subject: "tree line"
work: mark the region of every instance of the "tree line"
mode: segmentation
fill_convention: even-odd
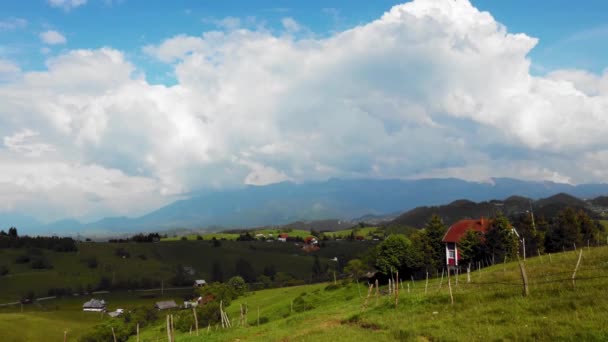
[[[39,236],[33,237],[27,236],[19,236],[17,229],[18,228],[12,227],[6,232],[3,230],[0,231],[0,249],[13,248],[35,248],[51,250],[59,252],[73,252],[77,250],[76,241],[70,237],[44,236]]]
[[[459,264],[465,266],[479,262],[489,264],[515,260],[525,252],[528,257],[547,252],[559,252],[573,249],[577,246],[598,245],[606,238],[606,230],[600,222],[591,218],[585,211],[566,208],[548,220],[543,217],[534,220],[532,213],[522,213],[508,218],[500,212],[491,218],[489,226],[485,234],[471,229],[466,232],[458,244]],[[352,275],[361,275],[366,271],[375,270],[386,277],[398,271],[404,279],[412,276],[420,278],[425,276],[427,272],[431,274],[446,267],[445,243],[442,241],[448,229],[439,216],[433,215],[422,230],[406,230],[405,234],[391,234],[386,239],[366,253],[362,258],[349,261],[345,270]]]

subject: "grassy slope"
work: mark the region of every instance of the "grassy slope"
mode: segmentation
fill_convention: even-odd
[[[226,278],[234,274],[236,261],[242,257],[249,261],[257,273],[261,274],[265,266],[275,265],[277,271],[290,273],[301,279],[306,279],[310,276],[313,260],[312,256],[303,252],[292,243],[271,242],[246,242],[222,241],[221,247],[213,247],[209,241],[176,241],[163,243],[125,243],[121,244],[107,243],[87,243],[79,244],[79,253],[62,253],[47,251],[43,252],[55,268],[48,270],[31,270],[28,264],[14,265],[13,261],[17,256],[25,253],[24,249],[12,249],[0,250],[0,265],[8,265],[10,272],[8,276],[0,277],[0,303],[12,302],[17,300],[29,290],[33,290],[37,296],[46,296],[48,287],[70,287],[74,290],[81,286],[85,288],[90,284],[97,285],[101,276],[112,277],[117,281],[144,278],[168,281],[172,276],[177,265],[192,266],[196,271],[195,278],[210,279],[212,264],[216,261],[222,264],[223,273]],[[320,256],[323,263],[336,256],[352,256],[369,247],[372,242],[328,242],[326,247],[315,253]],[[131,258],[123,259],[113,254],[117,247],[123,248],[131,254]],[[96,257],[99,265],[95,270],[87,267],[86,260],[91,257]],[[141,260],[140,255],[145,256],[145,260]]]
[[[169,241],[176,241],[180,240],[184,237],[188,240],[196,240],[198,235],[204,240],[210,240],[215,237],[216,239],[235,240],[239,237],[240,234],[234,233],[203,233],[201,234],[192,234],[181,236],[173,237],[169,237],[161,239],[162,242]],[[290,235],[288,236],[305,238],[311,236],[310,231],[294,229],[286,233]],[[250,232],[253,234],[272,234],[276,239],[281,232],[281,230],[275,229],[260,229]]]
[[[68,341],[74,341],[104,319],[100,313],[82,312],[82,304],[90,297],[74,297],[54,300],[49,300],[30,305],[23,306],[24,310],[22,313],[19,306],[1,307],[0,312],[0,335],[2,341],[62,341],[64,331],[68,330]],[[108,302],[108,309],[112,311],[118,308],[125,308],[143,305],[152,305],[157,301],[165,299],[174,299],[178,303],[184,291],[167,291],[164,296],[153,292],[159,297],[153,298],[142,298],[137,295],[129,293],[102,294],[93,296],[97,298],[104,299]]]
[[[325,232],[324,234],[329,237],[334,238],[345,238],[350,235],[353,230],[356,230],[356,235],[362,236],[366,238],[367,239],[371,239],[371,234],[375,233],[379,230],[378,229],[377,227],[366,227],[362,228],[358,228],[348,229],[332,232]]]
[[[236,326],[239,304],[247,303],[250,309],[248,320],[251,326],[255,324],[258,306],[262,315],[271,321],[260,326],[240,327],[216,331],[212,326],[211,333],[198,338],[178,333],[178,341],[293,341],[418,340],[464,341],[481,340],[539,340],[543,341],[566,340],[608,340],[605,313],[608,309],[608,298],[605,294],[608,281],[608,248],[602,247],[584,251],[576,289],[572,285],[570,278],[578,257],[577,253],[570,252],[526,260],[526,266],[530,283],[530,297],[521,297],[520,273],[517,263],[494,266],[472,274],[472,284],[466,284],[466,275],[460,275],[458,287],[452,277],[455,303],[451,305],[445,278],[440,289],[440,280],[434,279],[429,282],[428,294],[424,294],[424,281],[410,282],[411,292],[407,291],[406,283],[401,291],[399,307],[395,310],[393,300],[382,296],[376,304],[373,297],[367,310],[361,310],[362,301],[354,284],[335,291],[326,291],[323,285],[316,285],[260,291],[235,301],[227,311]],[[290,313],[290,302],[304,292],[304,298],[316,304],[315,309],[301,313]],[[145,330],[145,337],[151,338],[163,336],[160,326]],[[361,289],[364,296],[366,291],[362,284]]]

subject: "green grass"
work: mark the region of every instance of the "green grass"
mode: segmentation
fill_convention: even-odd
[[[163,238],[160,240],[164,242],[169,241],[178,241],[184,238],[188,240],[197,240],[199,235],[203,240],[207,241],[211,240],[215,238],[219,240],[236,240],[240,234],[236,233],[225,233],[219,232],[217,233],[211,233],[189,234],[181,236]],[[295,229],[286,231],[275,229],[260,229],[249,232],[254,235],[259,234],[266,234],[264,235],[272,234],[275,239],[283,232],[286,232],[289,236],[294,237],[298,237],[305,238],[311,235],[309,231],[303,230],[299,230]]]
[[[331,291],[325,290],[325,284],[259,291],[234,301],[227,311],[235,327],[223,330],[212,326],[210,334],[205,330],[200,338],[178,333],[178,341],[364,341],[370,340],[385,341],[557,341],[603,341],[608,339],[605,313],[608,309],[608,299],[604,291],[608,286],[608,248],[602,247],[584,251],[581,266],[577,274],[578,280],[575,289],[570,279],[578,257],[577,253],[569,252],[535,258],[528,259],[525,264],[530,282],[530,296],[523,298],[518,263],[496,265],[471,274],[472,282],[466,283],[466,274],[459,276],[457,286],[455,276],[451,280],[455,304],[451,304],[446,280],[431,279],[425,295],[425,281],[404,282],[399,298],[399,306],[395,309],[393,297],[381,296],[377,301],[372,297],[367,308],[363,310],[356,283]],[[299,313],[291,313],[291,301],[300,296],[315,306],[312,310]],[[239,304],[247,304],[249,327],[238,327]],[[161,325],[147,329],[143,335],[148,338],[160,337],[163,333]],[[269,319],[268,323],[256,326],[258,306],[261,316]],[[364,285],[359,285],[363,297],[368,292]]]
[[[210,280],[213,262],[221,263],[223,274],[226,279],[235,274],[235,266],[238,259],[243,258],[250,262],[256,274],[261,274],[265,266],[274,265],[277,272],[285,272],[291,274],[298,279],[309,280],[313,261],[313,255],[319,255],[323,264],[330,263],[329,259],[336,257],[351,259],[371,246],[371,242],[327,242],[325,247],[319,251],[309,254],[303,251],[292,243],[254,241],[250,242],[222,241],[220,247],[215,247],[208,241],[174,241],[162,243],[79,243],[77,253],[62,253],[50,251],[42,251],[54,268],[49,270],[32,270],[28,264],[17,264],[13,262],[17,256],[26,253],[26,249],[0,249],[0,265],[7,265],[10,270],[9,275],[0,278],[0,303],[4,303],[16,301],[29,291],[34,291],[37,296],[46,296],[49,288],[70,288],[74,291],[97,285],[103,276],[118,282],[123,282],[143,279],[164,280],[167,285],[178,265],[193,267],[195,271],[194,278]],[[130,258],[122,258],[115,255],[115,248],[122,248],[130,253]],[[93,257],[98,260],[98,267],[94,269],[88,268],[86,260]]]
[[[74,341],[108,317],[104,317],[99,313],[82,311],[82,304],[92,296],[80,296],[78,297],[69,297],[39,302],[23,306],[23,313],[20,305],[4,307],[0,308],[0,329],[1,341],[61,341],[65,330],[68,330],[68,341]],[[141,298],[142,293],[119,292],[115,293],[94,295],[95,298],[104,299],[108,302],[108,309],[112,311],[118,308],[128,308],[138,306],[152,306],[156,301],[172,299],[179,303],[183,295],[189,291],[166,291],[163,296],[156,292],[146,292],[147,296],[154,294],[155,298]]]
[[[366,239],[372,239],[373,234],[379,232],[378,227],[366,227],[362,228],[356,228],[348,229],[332,232],[324,232],[325,235],[331,238],[342,238],[342,239],[347,237],[354,231],[357,236],[362,236]]]

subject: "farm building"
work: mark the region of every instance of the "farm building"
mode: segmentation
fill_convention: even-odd
[[[462,258],[458,251],[458,243],[468,230],[473,230],[485,234],[492,223],[492,219],[482,218],[480,219],[467,219],[459,221],[450,226],[442,241],[445,243],[446,253],[446,264],[450,267],[454,267],[458,266],[458,261]],[[519,237],[518,233],[514,227],[511,227],[511,232]]]
[[[280,235],[279,233],[278,241],[285,242],[288,240],[286,239],[290,236],[286,233],[281,233]]]
[[[154,307],[159,310],[164,310],[177,308],[178,307],[175,301],[171,300],[167,301],[161,301],[156,303]]]
[[[194,287],[202,287],[206,285],[207,284],[205,280],[199,279],[194,281]]]
[[[103,300],[91,299],[83,304],[83,311],[86,311],[101,312],[106,310],[106,302]]]
[[[467,219],[459,221],[450,226],[442,241],[445,243],[446,253],[446,264],[449,266],[458,266],[458,261],[461,257],[458,252],[458,243],[468,230],[474,230],[485,234],[491,224],[491,220],[483,218],[479,219]]]

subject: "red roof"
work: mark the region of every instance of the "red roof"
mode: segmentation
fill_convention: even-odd
[[[443,239],[443,242],[459,242],[466,232],[466,231],[470,229],[484,233],[488,230],[491,220],[484,218],[475,220],[471,219],[463,220],[457,222],[451,226],[450,226]]]
[[[279,238],[287,238],[289,235],[286,233],[281,233],[280,235],[279,233]]]

